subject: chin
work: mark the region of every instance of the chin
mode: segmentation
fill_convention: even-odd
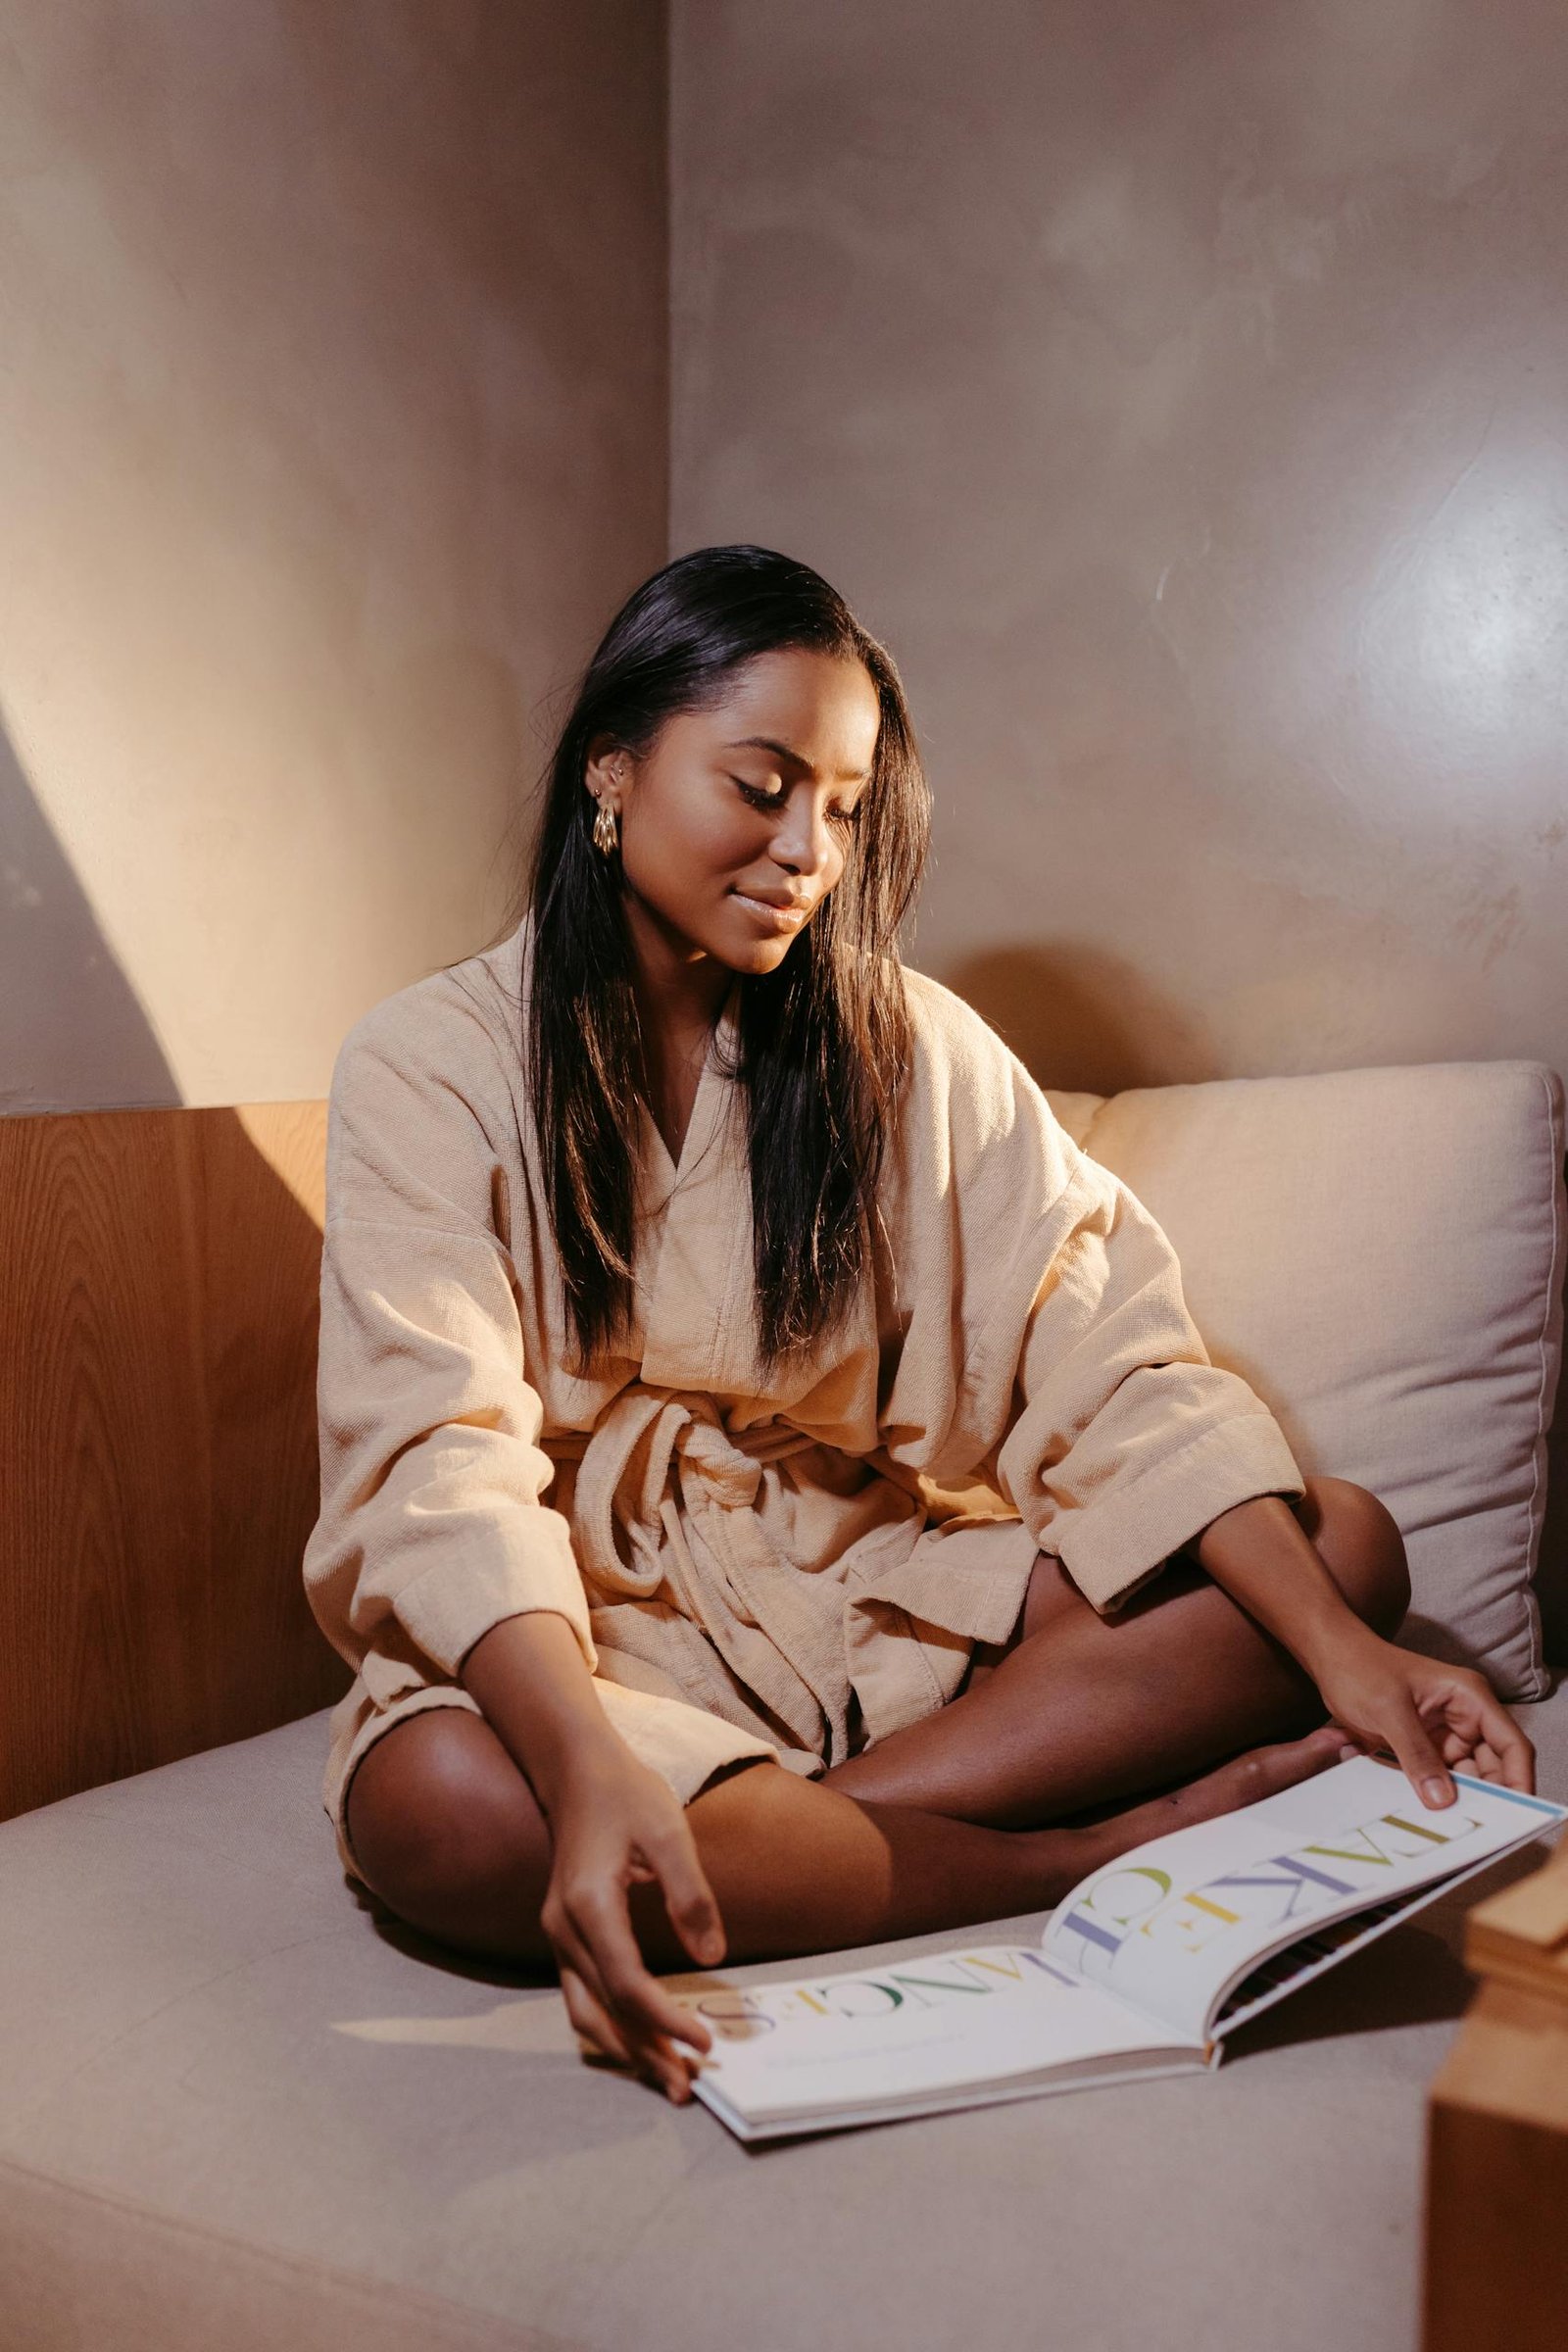
[[[794,939],[762,940],[754,943],[750,949],[732,950],[728,948],[714,951],[716,958],[737,973],[757,975],[766,974],[778,968],[796,943]]]

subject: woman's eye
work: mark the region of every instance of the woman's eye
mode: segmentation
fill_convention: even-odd
[[[740,778],[731,775],[730,779],[751,805],[760,808],[779,808],[788,797],[787,788],[782,787],[775,791],[751,785]],[[839,808],[832,811],[831,816],[834,822],[852,826],[858,822],[863,807],[863,800],[851,808]]]

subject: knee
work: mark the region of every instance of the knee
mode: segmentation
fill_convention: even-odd
[[[1370,1628],[1386,1639],[1394,1637],[1402,1623],[1410,1603],[1410,1583],[1405,1549],[1398,1526],[1385,1504],[1368,1490],[1350,1481],[1330,1477],[1307,1478],[1305,1495],[1297,1512],[1350,1606]]]
[[[457,1941],[471,1923],[503,1909],[535,1921],[549,1879],[551,1854],[548,1830],[527,1783],[488,1724],[463,1710],[445,1707],[420,1711],[382,1735],[361,1760],[350,1787],[346,1808],[349,1841],[362,1876],[388,1907],[418,1930]]]

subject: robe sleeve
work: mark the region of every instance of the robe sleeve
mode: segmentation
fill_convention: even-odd
[[[1213,1365],[1185,1303],[1177,1258],[1165,1233],[1128,1186],[1072,1144],[1027,1070],[970,1007],[921,975],[921,1051],[905,1167],[905,1214],[906,1327],[886,1436],[889,1453],[948,1485],[978,1474],[996,1488],[1102,1615],[1114,1611],[1224,1510],[1260,1494],[1302,1495],[1305,1483],[1278,1421],[1244,1378]]]
[[[415,989],[373,1007],[345,1038],[334,1066],[329,1099],[318,1390],[321,1511],[303,1557],[306,1588],[320,1628],[356,1668],[371,1648],[402,1653],[409,1642],[442,1674],[456,1679],[469,1647],[500,1619],[540,1608],[559,1612],[574,1627],[590,1671],[596,1666],[587,1604],[565,1516],[542,1500],[556,1467],[539,1444],[543,1402],[526,1375],[514,1263],[495,1215],[507,1179],[495,1138],[512,1105],[480,1028],[445,1000]]]

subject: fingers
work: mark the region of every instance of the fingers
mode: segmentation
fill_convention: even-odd
[[[644,1966],[630,1927],[623,1886],[602,1883],[572,1893],[553,1885],[541,1909],[541,1924],[555,1951],[572,2022],[593,2043],[656,2081],[679,2104],[690,2097],[690,2067],[686,2054],[673,2046],[676,2035],[705,2051],[712,2045],[710,2030],[661,1988]],[[568,1977],[576,1981],[568,1992]]]
[[[630,2048],[600,2001],[592,1994],[576,1970],[562,1961],[559,1970],[561,1986],[570,2022],[575,2031],[604,2054],[618,2063],[633,2067],[636,2061]]]
[[[695,1839],[683,1814],[656,1840],[647,1840],[647,1856],[659,1881],[670,1920],[690,1954],[703,1966],[715,1967],[724,1957],[726,1939],[717,1901],[700,1861]]]
[[[683,1811],[662,1782],[629,1756],[563,1788],[553,1827],[554,1869],[539,1919],[563,1971],[570,2014],[587,2039],[655,2075],[677,2104],[690,2098],[694,2065],[712,2048],[712,2031],[694,2009],[665,1989],[646,1965],[632,1924],[629,1894],[631,1886],[657,1883],[674,1932],[703,1966],[722,1959],[726,1940],[719,1910]]]
[[[1450,1764],[1459,1764],[1462,1757],[1473,1757],[1480,1777],[1499,1779],[1504,1786],[1531,1794],[1535,1787],[1535,1751],[1532,1743],[1511,1718],[1482,1675],[1467,1672],[1438,1698],[1446,1726],[1443,1751]],[[1457,1741],[1460,1754],[1453,1753]]]
[[[703,2021],[666,1991],[645,1965],[633,1935],[623,1890],[599,1887],[568,1906],[574,1927],[589,1944],[601,1974],[611,2011],[622,2029],[642,2037],[662,2036],[689,2043],[705,2054],[711,2046],[711,2033]]]
[[[1535,1787],[1535,1752],[1531,1742],[1487,1687],[1483,1695],[1478,1694],[1479,1729],[1482,1740],[1499,1767],[1503,1785],[1524,1793],[1533,1793]]]
[[[1440,1744],[1442,1754],[1451,1770],[1500,1783],[1504,1779],[1501,1763],[1489,1741],[1477,1739],[1473,1744],[1470,1737],[1451,1731],[1445,1735]]]
[[[1436,1744],[1409,1696],[1402,1693],[1391,1709],[1392,1721],[1386,1725],[1386,1735],[1399,1765],[1429,1809],[1438,1809],[1453,1802],[1458,1792]]]
[[[630,1926],[623,1887],[600,1885],[547,1898],[548,1919],[541,1917],[564,1967],[579,1978],[583,1996],[576,2001],[590,2038],[607,2047],[599,2029],[601,2020],[611,2028],[633,2065],[652,2077],[677,2105],[691,2098],[691,2057],[675,2044],[687,2042],[703,2053],[711,2047],[712,2034],[706,2023],[668,1994],[645,1967]]]
[[[590,1953],[583,1952],[577,1965],[563,1957],[560,1964],[561,1983],[570,2021],[577,2032],[611,2058],[631,2068],[643,2080],[665,2092],[677,2105],[690,2098],[690,2071],[683,2054],[677,2051],[666,2036],[623,2029],[612,2013],[611,1998]]]

